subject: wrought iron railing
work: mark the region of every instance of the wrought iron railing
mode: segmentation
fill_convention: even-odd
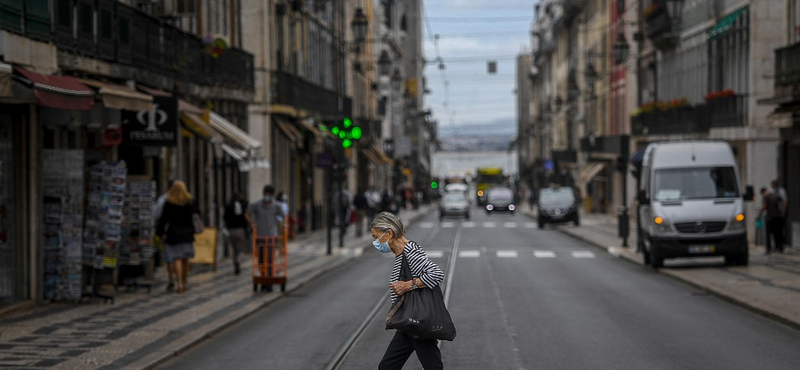
[[[671,109],[664,111],[654,111],[642,113],[631,117],[631,130],[634,135],[646,136],[649,135],[665,135],[686,134],[707,133],[709,126],[708,120],[698,117],[698,110],[694,107],[688,106]]]
[[[272,94],[272,103],[286,105],[301,109],[306,110],[320,116],[324,119],[337,119],[352,115],[352,100],[344,95],[328,89],[308,81],[302,78],[285,72],[277,71],[271,72]]]
[[[785,87],[790,87],[800,83],[800,42],[793,45],[775,50],[775,82],[776,88]]]
[[[254,64],[252,55],[240,49],[234,48],[226,49],[216,58],[205,52],[201,39],[194,35],[183,31],[143,12],[114,0],[77,0],[73,1],[52,1],[52,8],[37,6],[40,2],[26,2],[25,8],[14,2],[0,4],[0,29],[25,35],[32,38],[54,43],[59,50],[87,57],[130,66],[187,82],[228,87],[252,89],[254,85]]]
[[[698,113],[703,115],[697,119],[707,119],[711,128],[728,127],[736,127],[745,126],[747,121],[748,106],[747,95],[745,94],[729,95],[708,100],[704,107],[702,106],[698,107]]]

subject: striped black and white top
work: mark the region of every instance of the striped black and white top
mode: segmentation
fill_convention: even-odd
[[[406,255],[413,278],[418,278],[429,288],[433,288],[440,284],[444,278],[444,274],[440,267],[429,259],[421,247],[415,241],[409,241],[404,248],[403,253]],[[402,254],[396,256],[390,278],[390,284],[398,281],[400,274],[402,263]],[[393,305],[400,298],[390,289],[391,301]]]

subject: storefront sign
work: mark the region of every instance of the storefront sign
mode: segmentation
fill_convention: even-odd
[[[178,98],[154,96],[154,107],[152,110],[132,111],[123,111],[123,140],[126,145],[143,146],[177,146],[178,130]]]
[[[113,146],[121,144],[122,142],[123,133],[121,127],[119,128],[111,128],[103,130],[103,146]]]

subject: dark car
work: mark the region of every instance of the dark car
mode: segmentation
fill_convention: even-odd
[[[486,193],[486,209],[487,215],[491,214],[492,212],[503,211],[509,212],[513,214],[516,209],[514,202],[514,191],[507,187],[494,187],[488,189]]]
[[[545,188],[540,190],[538,204],[538,224],[539,228],[543,228],[546,223],[559,223],[572,222],[576,225],[580,224],[578,209],[578,205],[574,191],[571,187],[559,187],[557,188]]]
[[[440,203],[440,220],[446,216],[452,216],[470,218],[470,203],[465,194],[461,192],[453,192],[449,193],[445,193]]]

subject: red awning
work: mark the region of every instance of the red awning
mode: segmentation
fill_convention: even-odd
[[[14,70],[28,80],[33,86],[37,103],[43,106],[54,108],[72,110],[90,110],[94,102],[95,92],[91,89],[73,77],[61,76],[44,75],[18,67],[14,67]]]

